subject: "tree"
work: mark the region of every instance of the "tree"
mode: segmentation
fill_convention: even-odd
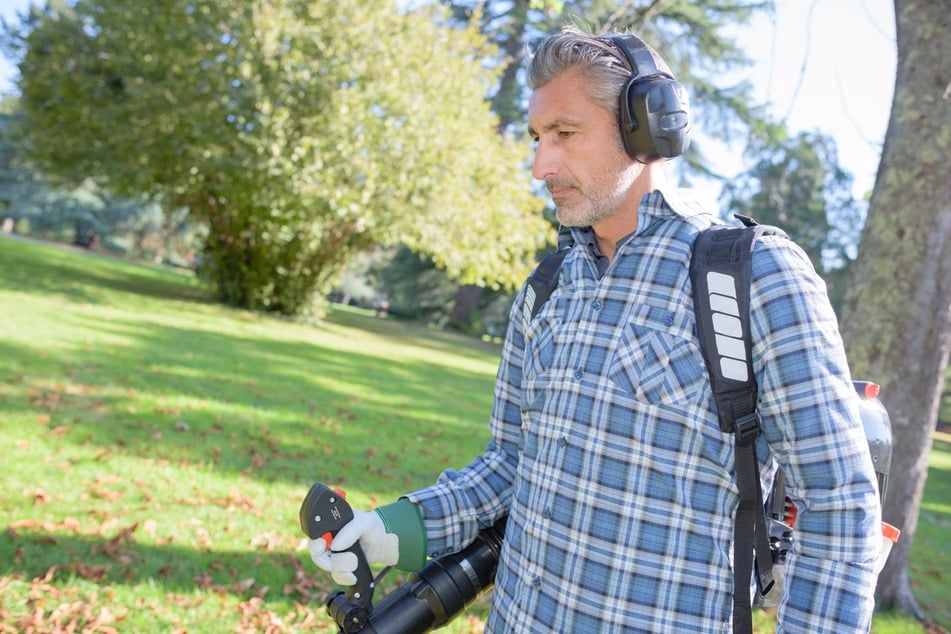
[[[761,223],[777,225],[785,230],[806,252],[827,283],[830,297],[838,310],[841,306],[845,291],[844,274],[852,260],[863,221],[862,210],[851,194],[852,177],[838,165],[834,140],[819,133],[801,132],[789,140],[777,125],[773,134],[751,141],[746,154],[757,157],[752,168],[725,184],[722,195],[726,200],[729,214],[738,213],[752,217]]]
[[[7,108],[15,110],[15,106],[11,106],[9,97],[0,102],[4,112],[0,112],[0,221],[10,217],[14,221],[31,213],[46,192],[40,179],[33,172],[22,165],[23,148],[17,142],[13,133],[15,126],[14,119],[16,115],[6,112]]]
[[[382,262],[372,269],[373,274],[378,277],[390,301],[390,312],[396,316],[433,323],[445,323],[449,318],[447,307],[456,289],[448,279],[433,264],[428,258],[424,258],[402,246]]]
[[[491,98],[491,107],[498,117],[498,129],[500,134],[522,134],[518,123],[524,123],[525,106],[522,97],[524,83],[519,79],[518,72],[524,67],[526,38],[525,33],[529,20],[531,0],[496,1],[450,0],[446,3],[451,9],[458,24],[468,24],[476,21],[481,31],[497,45],[499,52],[498,65],[501,72],[497,88]],[[481,307],[493,291],[470,284],[461,284],[456,290],[448,323],[454,328],[465,331],[472,331]]]
[[[34,10],[10,35],[22,56],[20,71],[25,127],[34,160],[47,173],[74,183],[90,175],[117,194],[158,196],[168,210],[184,207],[209,230],[203,261],[222,298],[241,306],[295,314],[306,307],[313,292],[327,290],[349,256],[377,243],[403,243],[429,256],[451,276],[467,283],[513,287],[527,275],[532,255],[548,239],[537,201],[529,188],[527,143],[496,134],[497,122],[483,99],[494,78],[481,62],[495,53],[475,28],[449,28],[438,8],[401,11],[389,0],[255,0],[131,0],[119,3],[102,0],[79,0],[73,7],[51,0],[43,10]]]
[[[894,97],[881,160],[856,261],[842,327],[854,375],[873,378],[882,384],[882,399],[891,416],[894,433],[893,457],[883,518],[904,531],[879,579],[878,592],[880,602],[922,616],[909,587],[908,556],[915,534],[939,403],[951,346],[951,175],[947,163],[951,152],[951,90],[947,66],[951,55],[951,1],[896,0],[897,72]]]

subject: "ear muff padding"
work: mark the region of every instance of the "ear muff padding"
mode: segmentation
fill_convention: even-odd
[[[682,155],[689,147],[691,127],[687,92],[677,80],[657,68],[649,49],[643,41],[632,35],[614,35],[607,37],[626,57],[634,73],[623,88],[619,97],[619,125],[624,146],[629,156],[642,162],[648,162],[662,158],[671,158]]]

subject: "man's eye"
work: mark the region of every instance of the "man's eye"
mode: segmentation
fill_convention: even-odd
[[[575,132],[570,130],[560,130],[558,133],[559,138],[568,138],[574,135]]]

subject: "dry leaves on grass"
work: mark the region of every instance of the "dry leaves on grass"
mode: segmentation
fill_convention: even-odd
[[[103,606],[95,590],[82,597],[75,588],[59,588],[49,583],[56,571],[51,568],[43,577],[34,579],[27,600],[26,613],[17,618],[0,607],[0,632],[26,634],[54,633],[117,634],[122,630],[118,625],[126,618],[126,613],[116,614],[107,606]],[[0,590],[11,583],[12,577],[2,577],[0,581]]]
[[[115,613],[93,592],[81,597],[76,589],[54,586],[54,579],[67,573],[94,583],[106,583],[116,567],[131,581],[137,559],[135,533],[140,528],[138,522],[122,527],[113,518],[85,532],[74,518],[59,523],[20,519],[8,528],[8,535],[15,540],[20,538],[18,531],[28,530],[47,533],[41,539],[57,540],[56,534],[79,534],[91,532],[104,539],[90,544],[90,555],[108,558],[110,563],[95,565],[75,560],[54,565],[32,580],[26,613],[9,614],[0,606],[0,634],[11,632],[30,634],[61,632],[113,634],[122,630],[121,623],[129,612]],[[327,588],[322,584],[325,580],[296,556],[288,555],[284,561],[287,569],[292,571],[292,579],[282,587],[282,594],[293,602],[293,609],[287,614],[278,614],[267,604],[268,585],[259,585],[254,576],[243,576],[228,583],[216,583],[209,573],[200,574],[193,578],[194,585],[210,594],[201,597],[167,596],[167,603],[195,601],[200,602],[213,595],[248,597],[236,604],[238,623],[230,630],[236,634],[290,634],[327,627],[330,623],[324,607]],[[475,634],[483,630],[485,622],[471,614],[460,617],[464,624],[460,631],[466,634]],[[261,534],[254,542],[258,551],[274,551],[279,537],[273,534]],[[241,497],[230,496],[217,502],[229,506],[248,507]],[[12,579],[0,579],[0,593]]]
[[[95,590],[84,595],[75,587],[62,587],[62,577],[66,574],[97,583],[106,583],[115,564],[93,565],[76,560],[51,566],[43,573],[30,581],[25,609],[13,614],[0,603],[0,634],[44,634],[48,633],[115,634],[122,631],[122,621],[126,619],[129,611],[116,612],[100,594],[109,590]],[[213,595],[251,596],[236,606],[238,622],[230,631],[237,633],[292,634],[326,625],[327,617],[323,609],[323,599],[326,589],[317,584],[312,570],[306,570],[298,558],[288,554],[287,565],[293,572],[293,580],[282,588],[284,595],[294,595],[294,609],[290,614],[280,615],[269,607],[265,599],[270,587],[259,584],[254,577],[244,577],[227,584],[216,584],[208,573],[202,573],[194,578],[194,585],[210,594],[201,597],[167,596],[166,603],[186,606],[190,602],[201,602]],[[107,557],[120,565],[120,570],[131,571],[136,558],[134,537],[138,524],[118,528],[113,537],[91,545],[91,554]],[[75,520],[61,523],[21,520],[8,528],[8,535],[16,540],[22,530],[82,532]],[[4,576],[0,581],[0,596],[11,583],[23,580]],[[107,524],[115,528],[114,522],[107,522],[95,532],[103,532]],[[48,539],[56,540],[55,536],[49,534]]]

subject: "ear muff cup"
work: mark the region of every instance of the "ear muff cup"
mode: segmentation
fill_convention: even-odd
[[[682,155],[689,147],[691,131],[688,100],[685,88],[674,79],[664,76],[634,80],[627,83],[620,97],[619,114],[621,133],[625,149],[631,157],[643,162],[648,162],[661,158],[672,158]]]
[[[649,162],[662,158],[673,158],[684,153],[689,148],[691,128],[689,109],[689,100],[685,89],[676,79],[658,69],[648,46],[639,38],[631,34],[607,36],[608,40],[623,53],[632,68],[633,74],[622,90],[619,97],[619,125],[624,146],[629,156],[641,162]]]

